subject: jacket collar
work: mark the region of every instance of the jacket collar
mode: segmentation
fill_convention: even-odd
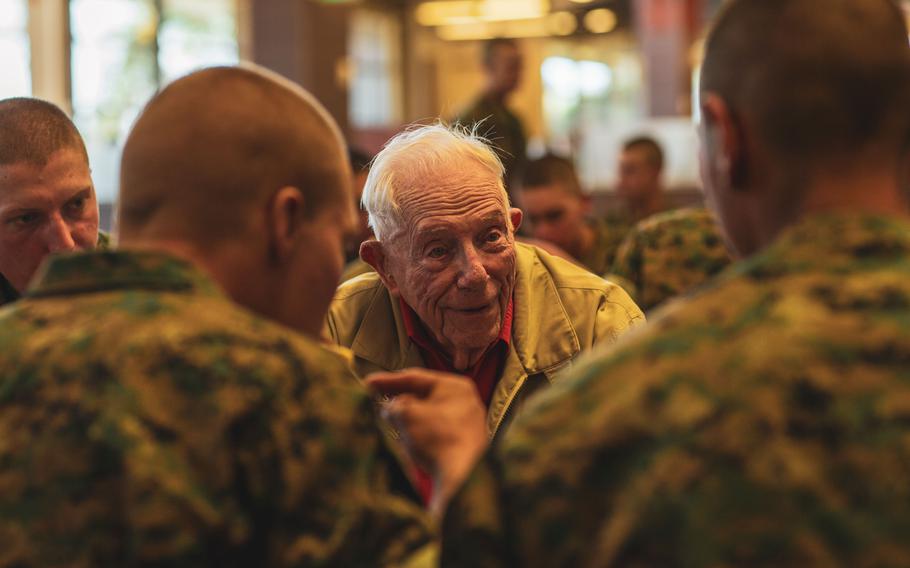
[[[576,356],[581,350],[579,339],[560,298],[553,279],[540,261],[533,247],[518,243],[516,247],[517,261],[511,348],[528,374],[543,372],[559,366]],[[366,311],[351,347],[354,355],[387,370],[399,369],[422,364],[419,353],[408,337],[398,301],[392,297],[384,286],[377,284],[378,289]]]
[[[194,293],[209,295],[222,295],[213,281],[187,261],[160,252],[96,251],[50,257],[26,291],[25,297],[41,297],[113,290],[134,289]]]

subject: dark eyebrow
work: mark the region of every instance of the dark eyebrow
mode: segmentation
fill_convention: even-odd
[[[80,190],[79,190],[74,193],[67,199],[67,203],[79,198],[86,198],[90,197],[91,193],[91,187],[86,187]]]

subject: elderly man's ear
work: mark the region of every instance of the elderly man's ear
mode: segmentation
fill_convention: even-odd
[[[398,287],[395,279],[387,268],[387,258],[386,253],[381,242],[375,239],[370,239],[362,243],[360,247],[360,256],[362,260],[368,264],[374,269],[389,291],[394,296],[398,296]]]
[[[523,213],[520,209],[516,208],[511,208],[509,211],[510,218],[513,226],[513,231],[517,232],[522,222],[523,218]]]

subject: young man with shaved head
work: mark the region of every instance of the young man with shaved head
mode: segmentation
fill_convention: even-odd
[[[731,244],[746,260],[723,273],[698,294],[663,311],[643,332],[604,352],[539,397],[474,472],[450,506],[444,522],[443,566],[910,566],[910,419],[910,326],[910,209],[901,180],[908,160],[906,138],[910,128],[910,46],[902,12],[891,0],[827,0],[820,11],[818,0],[730,0],[708,36],[700,88],[702,173],[710,201]],[[452,462],[463,473],[467,458],[456,449],[483,418],[483,406],[452,394],[465,386],[461,379],[413,372],[372,379],[377,390],[400,394],[389,413],[426,465],[443,477]],[[480,446],[467,442],[467,455]]]
[[[22,299],[0,314],[0,566],[340,566],[399,565],[427,548],[432,533],[375,419],[372,402],[349,370],[346,360],[318,344],[318,334],[343,264],[343,241],[355,224],[348,163],[337,126],[308,93],[268,73],[250,68],[215,68],[197,72],[171,84],[152,99],[135,124],[125,146],[121,170],[120,219],[122,251],[54,257]]]
[[[52,103],[32,98],[0,99],[0,306],[18,299],[47,254],[94,248],[99,243],[107,245],[107,236],[98,232],[98,209],[85,146],[75,126],[66,114]]]
[[[530,235],[537,239],[555,244],[595,274],[602,275],[608,272],[613,263],[617,250],[629,227],[622,223],[609,223],[590,218],[591,199],[583,190],[573,163],[567,158],[549,154],[531,161],[523,169],[518,186],[518,199],[530,227]]]

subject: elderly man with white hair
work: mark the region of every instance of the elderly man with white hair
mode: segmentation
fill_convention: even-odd
[[[361,197],[377,239],[362,243],[360,254],[376,271],[344,283],[337,291],[327,319],[328,333],[335,342],[352,350],[358,374],[418,367],[461,374],[473,380],[488,409],[487,429],[493,437],[514,417],[529,394],[553,382],[579,354],[599,343],[610,343],[645,318],[624,290],[570,263],[528,245],[515,243],[515,233],[522,217],[521,211],[510,207],[502,181],[503,165],[484,140],[462,129],[433,125],[413,128],[392,139],[375,159]]]

